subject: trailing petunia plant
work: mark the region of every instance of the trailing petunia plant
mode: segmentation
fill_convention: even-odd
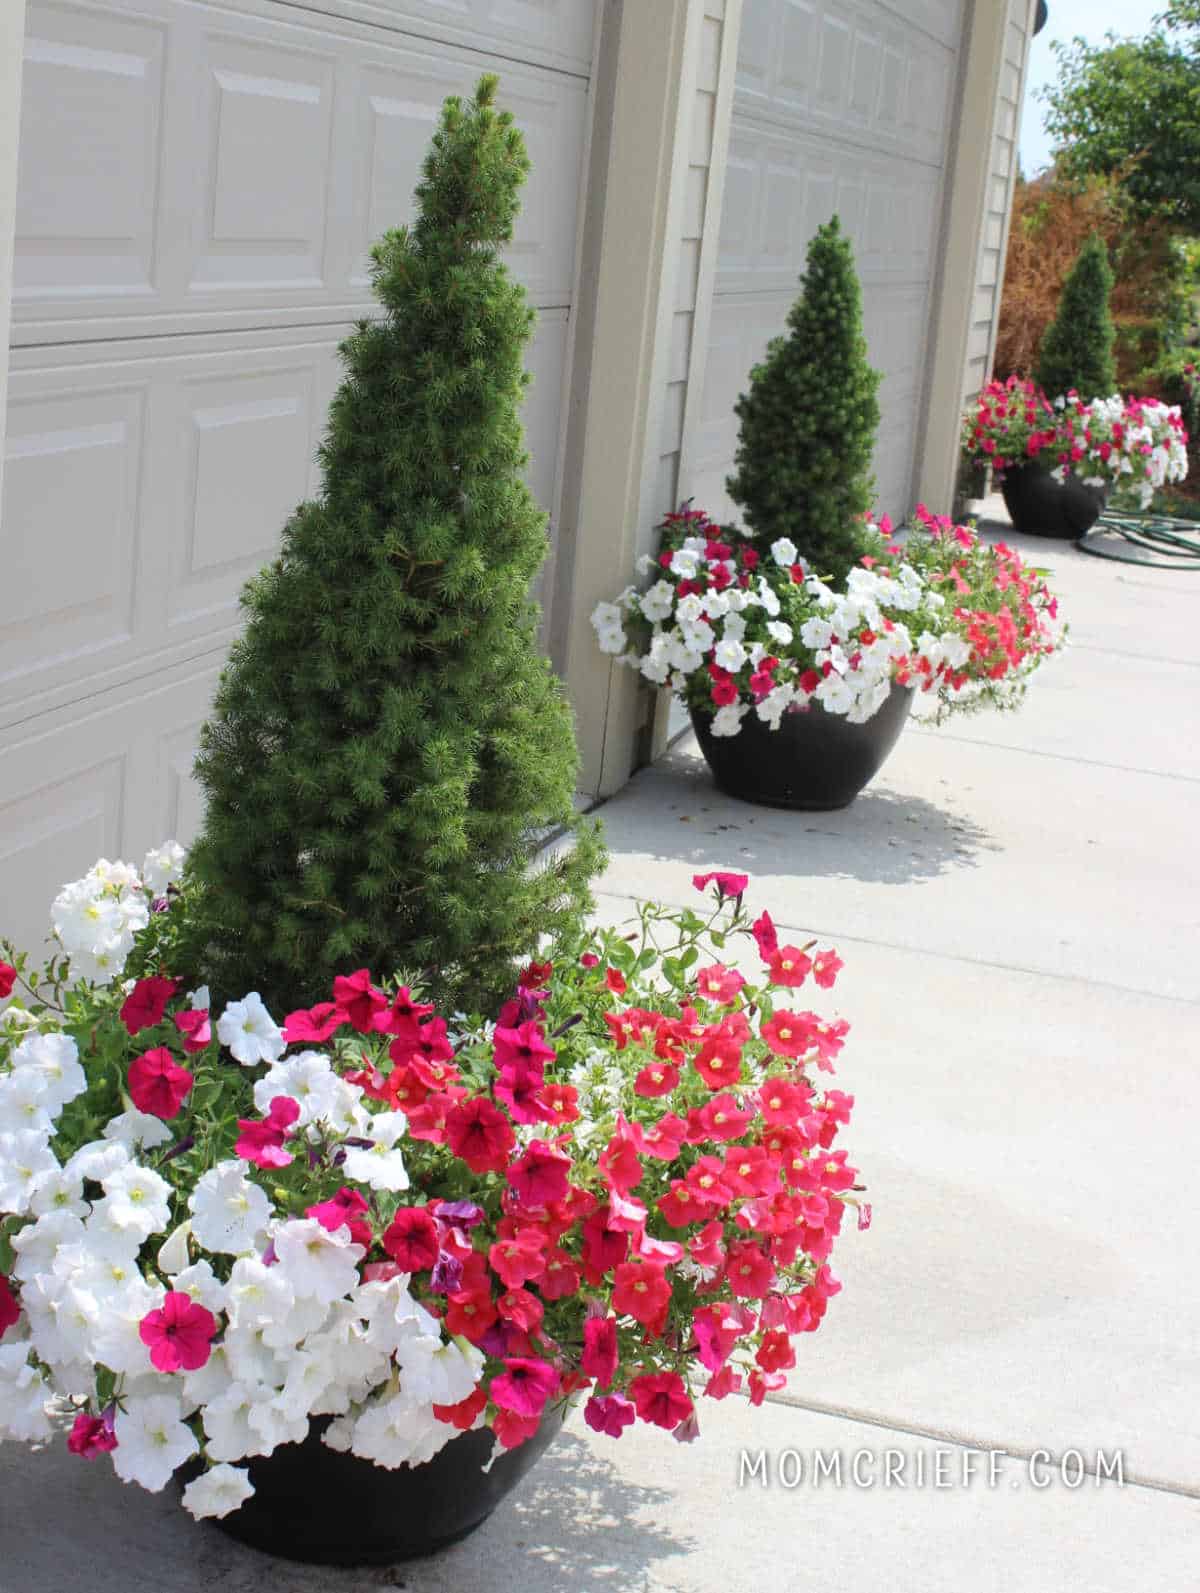
[[[915,527],[900,539],[887,520],[864,523],[858,535],[867,552],[836,588],[808,572],[792,539],[778,538],[765,558],[735,528],[715,526],[701,510],[687,507],[666,517],[659,529],[660,553],[644,565],[655,578],[643,591],[630,586],[613,602],[599,604],[591,616],[600,647],[656,685],[669,686],[692,710],[710,717],[713,736],[736,736],[748,714],[777,731],[787,714],[819,710],[860,724],[875,716],[895,687],[919,689],[936,700],[936,716],[985,707],[1011,708],[1019,703],[1031,674],[1063,641],[1056,601],[1041,572],[1026,565],[1010,546],[982,541],[975,531],[918,508]]]
[[[196,1516],[226,1516],[254,1491],[246,1463],[309,1435],[385,1468],[422,1463],[463,1430],[488,1426],[501,1450],[518,1447],[574,1400],[591,1428],[617,1438],[635,1420],[695,1438],[703,1401],[743,1391],[755,1405],[784,1385],[798,1335],[817,1329],[838,1286],[828,1262],[848,1209],[867,1225],[858,1174],[836,1142],[854,1101],[830,1082],[848,1028],[845,1018],[805,1007],[800,987],[833,988],[841,959],[815,943],[783,944],[767,912],[750,921],[744,874],[697,875],[704,906],[679,911],[646,903],[629,927],[576,933],[528,965],[492,1020],[440,1014],[415,989],[361,969],[334,978],[326,1001],[275,1018],[254,991],[215,1009],[205,989],[186,990],[167,962],[180,909],[177,849],[164,848],[139,869],[102,862],[54,903],[59,953],[39,971],[4,943],[0,983],[0,1438],[62,1442],[84,1461],[108,1455],[119,1477],[156,1492],[189,1467],[183,1503]]]

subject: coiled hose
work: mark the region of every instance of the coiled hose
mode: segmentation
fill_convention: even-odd
[[[1091,529],[1078,538],[1076,545],[1084,553],[1118,562],[1161,568],[1200,570],[1200,523],[1172,516],[1104,513]]]

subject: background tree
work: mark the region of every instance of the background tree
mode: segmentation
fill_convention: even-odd
[[[1116,389],[1116,372],[1113,358],[1114,328],[1108,306],[1114,280],[1106,246],[1097,233],[1089,235],[1063,285],[1057,315],[1042,340],[1036,375],[1037,381],[1051,400],[1074,389],[1084,401],[1110,396]]]
[[[318,499],[301,505],[284,530],[281,555],[243,593],[247,628],[235,644],[202,739],[196,770],[207,797],[204,827],[189,859],[194,901],[185,928],[187,954],[223,995],[256,989],[283,1010],[326,998],[333,973],[367,965],[377,977],[423,969],[438,1000],[482,1008],[512,988],[514,959],[533,952],[540,934],[573,924],[588,905],[587,882],[598,866],[598,842],[590,829],[548,867],[532,868],[538,845],[552,826],[577,830],[573,809],[576,757],[571,718],[558,681],[537,650],[529,587],[546,553],[545,518],[523,481],[523,354],[535,316],[497,254],[511,234],[529,162],[512,116],[493,107],[496,78],[487,76],[472,101],[446,100],[418,188],[415,224],[386,234],[374,250],[373,286],[385,313],[342,344],[346,375],[332,403]]]
[[[787,315],[788,334],[772,339],[763,361],[751,370],[749,387],[734,406],[740,422],[734,474],[726,481],[728,493],[742,508],[758,549],[765,556],[776,539],[788,536],[815,573],[841,578],[857,559],[862,547],[862,517],[873,505],[872,453],[879,420],[877,389],[882,376],[869,365],[862,325],[861,295],[850,244],[835,217],[811,239],[800,295]]]
[[[1055,141],[1055,163],[1063,176],[1107,175],[1117,178],[1139,217],[1166,219],[1185,233],[1200,234],[1200,0],[1173,0],[1144,38],[1123,40],[1110,32],[1104,45],[1093,47],[1080,38],[1054,46],[1058,59],[1058,81],[1042,91],[1049,110],[1045,123]]]

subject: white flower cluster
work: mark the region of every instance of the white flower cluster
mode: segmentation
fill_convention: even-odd
[[[182,876],[184,849],[172,840],[147,853],[140,874],[131,864],[100,859],[83,878],[65,886],[53,903],[51,916],[55,935],[70,959],[72,978],[106,986],[121,974],[136,934],[147,926],[152,903]]]
[[[1157,490],[1186,478],[1188,468],[1186,433],[1179,408],[1151,398],[1124,400],[1119,394],[1083,403],[1076,397],[1055,400],[1068,424],[1070,439],[1080,456],[1068,466],[1060,463],[1052,473],[1062,482],[1068,469],[1086,485],[1098,488],[1111,485],[1117,495],[1132,499],[1140,509],[1148,508]]]
[[[682,696],[690,677],[710,663],[733,676],[748,666],[756,672],[766,657],[779,657],[772,680],[751,703],[743,696],[717,707],[711,726],[713,736],[737,735],[743,718],[752,711],[774,730],[788,711],[816,701],[826,710],[860,724],[875,715],[888,697],[897,663],[925,658],[933,665],[960,666],[971,649],[956,632],[938,623],[944,602],[911,566],[902,564],[894,576],[859,566],[851,571],[844,592],[836,592],[814,577],[802,582],[809,617],[800,629],[799,640],[813,656],[801,662],[787,655],[795,640],[792,625],[780,618],[781,602],[770,581],[760,574],[744,587],[734,581],[680,598],[671,582],[662,577],[642,594],[629,586],[614,603],[600,603],[591,616],[601,647],[657,685],[669,685]],[[713,568],[702,537],[688,538],[671,559],[670,571],[685,581]],[[782,537],[771,546],[772,560],[781,571],[797,566],[799,554],[792,540]],[[645,653],[632,648],[626,631],[630,620],[639,618],[651,626]],[[890,616],[919,614],[923,624],[915,642],[906,623]],[[810,669],[821,678],[804,686],[800,680]]]
[[[237,1508],[253,1490],[241,1462],[305,1437],[311,1416],[333,1416],[325,1441],[388,1468],[430,1459],[457,1431],[432,1412],[470,1396],[484,1371],[483,1355],[465,1339],[444,1337],[441,1323],[409,1294],[407,1275],[363,1279],[350,1228],[278,1211],[244,1160],[223,1160],[202,1173],[185,1197],[138,1155],[171,1137],[161,1120],[132,1109],[109,1121],[99,1138],[59,1158],[56,1125],[65,1107],[89,1086],[71,1036],[39,1029],[0,1038],[0,1215],[22,1219],[12,1238],[20,1312],[0,1338],[0,1439],[37,1440],[51,1437],[55,1408],[96,1409],[102,1388],[114,1390],[108,1412],[112,1461],[119,1477],[158,1492],[187,1461],[201,1456],[209,1467],[185,1488],[184,1503],[195,1516],[218,1516]],[[217,1024],[220,1037],[244,1066],[268,1066],[252,1087],[256,1107],[265,1115],[280,1096],[300,1106],[294,1130],[334,1155],[344,1181],[394,1193],[409,1185],[401,1148],[407,1121],[399,1111],[371,1111],[361,1089],[337,1075],[327,1055],[306,1050],[288,1058],[280,1031],[256,994],[228,1006]],[[149,1314],[162,1311],[170,1293],[211,1314],[195,1366],[158,1369],[143,1330]],[[71,902],[94,900],[112,924],[142,892],[133,873],[108,865],[88,876],[88,889],[62,893]],[[207,991],[191,999],[206,1007]]]

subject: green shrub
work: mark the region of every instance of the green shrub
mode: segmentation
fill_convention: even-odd
[[[443,1002],[480,1007],[511,988],[514,959],[533,952],[540,934],[573,925],[588,904],[587,882],[598,865],[598,842],[589,828],[555,864],[535,871],[532,862],[548,828],[574,829],[576,755],[571,717],[558,682],[536,648],[530,585],[546,553],[545,517],[523,481],[523,354],[535,316],[497,255],[511,233],[529,162],[511,115],[493,108],[495,78],[484,77],[473,101],[446,100],[417,191],[417,219],[375,245],[373,277],[384,318],[360,326],[341,348],[347,372],[330,410],[320,497],[299,507],[284,530],[281,555],[243,594],[247,623],[222,679],[196,764],[208,809],[188,866],[196,898],[186,931],[190,959],[225,996],[255,989],[287,1010],[323,997],[334,974],[365,964],[380,978],[400,969],[425,972],[430,990]]]
[[[1108,303],[1114,281],[1106,246],[1098,234],[1093,232],[1083,246],[1064,283],[1055,320],[1050,325],[1041,343],[1036,379],[1051,400],[1074,389],[1086,403],[1097,397],[1108,397],[1116,390],[1117,382],[1113,353],[1115,332]]]
[[[836,217],[816,232],[809,246],[801,293],[788,314],[788,333],[771,341],[763,361],[751,371],[749,387],[734,406],[741,424],[734,472],[726,488],[741,508],[760,554],[766,556],[776,539],[790,537],[813,572],[841,579],[864,547],[862,516],[873,507],[872,455],[879,416],[877,392],[881,374],[870,367],[862,327],[861,295],[850,245]]]

